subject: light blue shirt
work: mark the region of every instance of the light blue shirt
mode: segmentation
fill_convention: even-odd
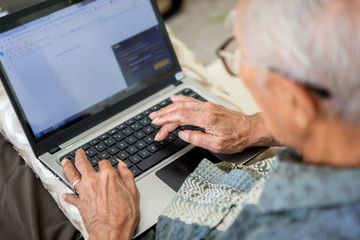
[[[338,169],[329,167],[308,165],[301,162],[301,158],[292,149],[286,149],[278,154],[270,169],[262,163],[257,164],[258,171],[269,172],[265,177],[260,177],[251,169],[244,168],[225,172],[208,161],[204,160],[195,171],[186,181],[176,197],[160,217],[156,229],[156,239],[183,239],[244,239],[249,240],[272,239],[276,240],[305,239],[360,239],[360,169]]]

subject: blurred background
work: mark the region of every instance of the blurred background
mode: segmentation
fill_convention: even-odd
[[[215,50],[232,34],[231,24],[226,24],[225,21],[230,11],[235,7],[237,0],[157,0],[158,5],[168,25],[179,39],[183,41],[195,54],[204,65],[207,65],[216,60]],[[0,0],[0,16],[9,12],[13,12],[42,1],[43,0]]]

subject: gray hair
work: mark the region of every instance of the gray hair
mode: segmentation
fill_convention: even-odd
[[[360,120],[360,1],[356,0],[250,0],[246,5],[240,16],[241,36],[241,41],[254,59],[287,73],[295,79],[300,79],[304,83],[323,87],[331,92],[332,97],[329,103],[335,114],[354,123]]]

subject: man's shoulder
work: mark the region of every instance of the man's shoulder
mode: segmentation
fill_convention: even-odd
[[[294,209],[269,213],[260,213],[256,211],[256,206],[248,206],[244,209],[230,228],[223,232],[218,232],[212,236],[215,239],[235,239],[240,237],[245,240],[278,239],[331,239],[360,239],[360,202],[328,207]]]

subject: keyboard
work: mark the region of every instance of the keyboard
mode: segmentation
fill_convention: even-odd
[[[157,104],[140,114],[122,123],[109,131],[102,134],[96,138],[81,146],[95,170],[98,171],[98,162],[104,159],[108,159],[116,170],[119,163],[118,160],[122,160],[133,173],[135,177],[140,175],[170,156],[189,145],[178,137],[178,132],[184,130],[204,131],[205,130],[194,126],[181,126],[171,133],[166,140],[159,142],[155,142],[154,138],[156,134],[161,127],[151,124],[152,120],[149,118],[149,114],[162,108],[167,106],[173,102],[168,98]],[[201,101],[207,101],[188,87],[182,91],[176,94],[192,97]],[[77,149],[59,158],[61,162],[65,157],[75,164],[75,156]]]

